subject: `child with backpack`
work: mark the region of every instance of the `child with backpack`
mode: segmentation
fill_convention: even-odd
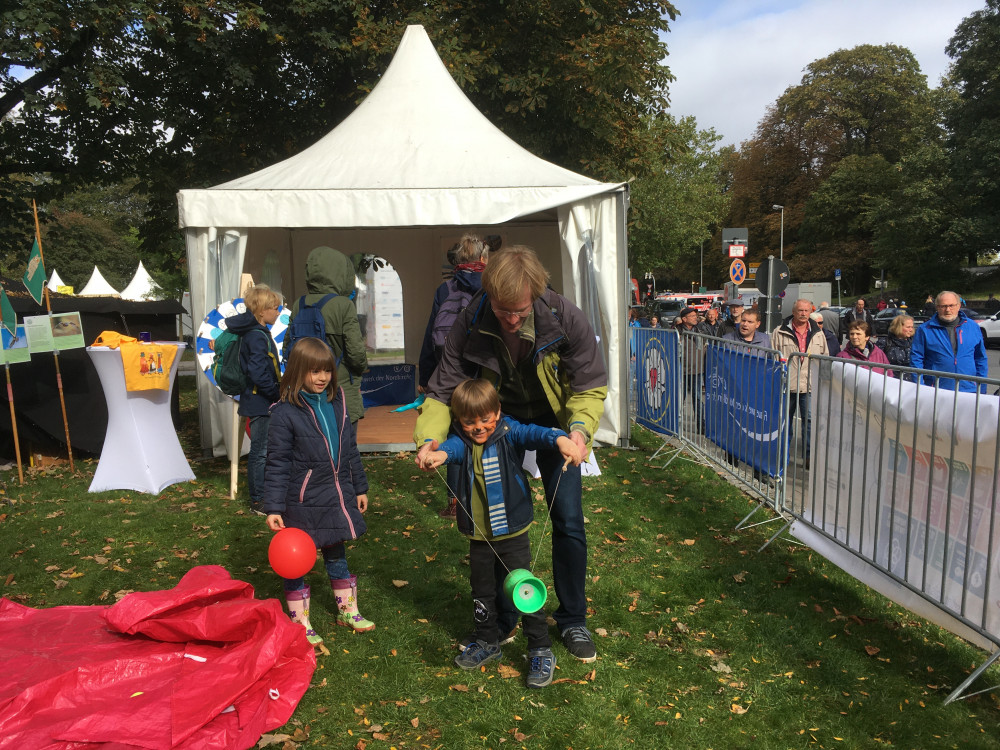
[[[275,323],[281,304],[280,296],[265,284],[258,284],[248,290],[243,299],[248,311],[226,318],[227,330],[239,338],[228,345],[238,347],[238,362],[242,377],[238,413],[249,419],[250,447],[247,465],[248,484],[251,510],[259,514],[264,484],[264,475],[267,457],[269,413],[270,406],[278,400],[280,374],[278,349],[267,327]],[[231,355],[225,359],[232,361]]]
[[[454,661],[462,669],[475,669],[502,656],[497,621],[497,581],[517,568],[530,569],[531,559],[528,529],[533,519],[532,495],[522,464],[526,449],[558,449],[565,459],[579,465],[583,459],[577,446],[562,430],[522,424],[501,415],[499,396],[493,386],[485,378],[460,382],[452,394],[450,405],[453,418],[452,432],[438,450],[427,453],[422,467],[427,471],[446,463],[460,465],[458,485],[450,488],[457,494],[460,508],[457,518],[458,530],[470,538],[470,571],[475,629],[474,637]],[[528,643],[528,687],[541,689],[552,682],[556,659],[552,652],[545,614],[540,611],[522,616],[523,627]]]
[[[344,392],[351,421],[355,423],[364,416],[363,400],[360,389],[361,377],[368,368],[366,344],[362,334],[354,301],[356,282],[354,265],[346,255],[331,247],[319,246],[310,251],[306,261],[305,278],[307,294],[294,302],[283,345],[285,359],[301,335],[323,338],[334,353],[337,380]]]
[[[338,607],[337,623],[361,633],[371,630],[376,626],[359,613],[357,602],[357,576],[350,573],[346,558],[345,542],[356,539],[367,530],[363,515],[368,507],[368,483],[356,442],[356,434],[349,415],[343,389],[339,387],[333,355],[325,343],[312,336],[298,340],[290,353],[281,383],[280,402],[271,410],[270,437],[263,505],[268,528],[275,532],[288,526],[305,530],[322,551],[325,567]],[[310,644],[323,643],[309,621],[311,590],[302,577],[284,580],[285,597],[291,618],[305,627]]]

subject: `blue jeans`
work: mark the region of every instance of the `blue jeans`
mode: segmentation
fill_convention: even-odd
[[[349,578],[350,574],[346,560],[346,547],[342,542],[331,546],[322,548],[325,568],[330,580],[341,580]],[[285,591],[298,591],[305,587],[304,576],[296,579],[283,579]]]
[[[567,628],[586,624],[587,604],[585,590],[587,566],[587,546],[582,507],[582,476],[580,467],[570,465],[564,474],[562,468],[564,460],[559,450],[537,450],[536,461],[543,483],[551,517],[553,580],[556,595],[560,605],[553,615],[560,632]],[[520,614],[506,596],[498,596],[498,623],[502,636],[511,631],[518,621]],[[558,491],[554,499],[552,495],[558,481]],[[502,589],[502,581],[498,581],[498,589]]]
[[[810,402],[811,394],[807,392],[791,392],[789,404],[789,428],[790,444],[792,434],[791,425],[791,421],[795,416],[798,410],[801,410],[801,417],[803,424],[803,457],[808,460],[810,453],[811,419],[811,404]]]
[[[250,425],[250,448],[247,464],[248,484],[251,506],[259,506],[263,499],[264,480],[266,467],[269,415],[249,417]]]

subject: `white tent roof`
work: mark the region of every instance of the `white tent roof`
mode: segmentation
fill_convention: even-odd
[[[82,290],[77,292],[77,296],[119,296],[119,292],[112,287],[102,276],[95,264],[93,272],[89,280]]]
[[[58,286],[66,286],[65,282],[60,278],[57,271],[53,270],[48,282],[47,285],[50,291],[54,292],[58,292]]]
[[[388,69],[368,97],[339,126],[308,149],[266,169],[208,189],[179,191],[180,227],[283,227],[334,226],[348,227],[498,224],[616,189],[617,185],[600,183],[536,157],[506,136],[475,108],[448,73],[422,26],[409,26]]]
[[[121,298],[127,300],[138,301],[163,299],[163,294],[162,290],[151,277],[140,261],[137,269],[132,279],[126,287],[120,294]]]

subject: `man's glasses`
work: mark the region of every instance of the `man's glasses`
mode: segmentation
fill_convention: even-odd
[[[530,306],[520,311],[509,311],[496,308],[491,305],[493,312],[498,318],[510,320],[525,320],[531,313],[533,307]]]

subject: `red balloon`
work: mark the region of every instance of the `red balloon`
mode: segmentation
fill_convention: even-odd
[[[272,569],[281,577],[291,579],[302,577],[313,568],[316,560],[316,545],[310,535],[302,529],[287,527],[275,533],[269,545],[268,558]]]

